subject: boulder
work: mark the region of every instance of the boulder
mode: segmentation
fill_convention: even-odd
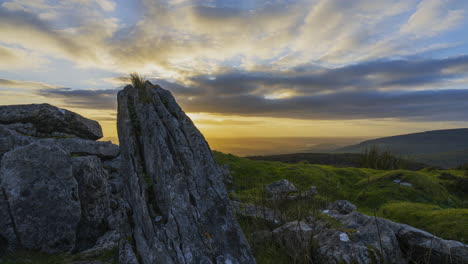
[[[269,208],[260,206],[255,206],[255,205],[232,201],[233,208],[235,209],[236,214],[248,217],[253,217],[261,219],[266,221],[272,224],[277,225],[281,224],[283,221],[281,214]]]
[[[75,136],[86,139],[96,140],[102,137],[102,129],[98,122],[85,118],[73,112],[47,104],[31,104],[29,105],[14,105],[0,106],[0,124],[9,125],[13,129],[23,134],[34,136]]]
[[[8,210],[16,237],[9,236],[5,237],[9,244],[18,241],[21,247],[28,250],[37,250],[49,253],[64,252],[70,251],[74,248],[76,235],[76,228],[80,219],[81,212],[78,191],[78,185],[72,173],[72,167],[69,154],[58,145],[44,145],[37,143],[33,143],[26,146],[19,147],[5,154],[1,162],[0,175],[0,182],[3,194],[6,201]],[[0,222],[0,226],[9,226],[9,220],[2,218]]]
[[[114,144],[109,141],[96,141],[87,139],[75,138],[48,138],[46,139],[40,139],[39,141],[44,144],[59,144],[73,156],[86,156],[93,155],[98,157],[104,160],[111,160],[117,157],[120,151],[118,146]]]
[[[128,86],[118,93],[118,128],[122,160],[121,173],[124,178],[124,193],[133,213],[132,218],[136,253],[144,264],[157,263],[255,263],[255,260],[237,222],[224,185],[222,175],[209,147],[203,136],[177,104],[170,92],[146,81],[144,88]]]
[[[309,189],[308,189],[302,193],[301,193],[300,197],[304,199],[313,199],[318,193],[317,188],[314,186],[310,186]]]
[[[34,139],[28,136],[26,136],[22,135],[15,131],[10,129],[6,126],[4,125],[0,125],[0,160],[5,153],[17,147],[27,145],[33,142],[35,140]]]
[[[305,260],[310,259],[311,247],[313,233],[313,229],[306,223],[301,221],[292,221],[294,222],[289,222],[278,228],[273,231],[273,236],[279,245],[285,248],[290,257],[296,260],[300,259]]]
[[[108,229],[107,218],[112,212],[110,207],[111,199],[111,195],[107,172],[104,170],[100,159],[95,156],[86,156],[82,157],[76,157],[71,159],[73,170],[73,175],[78,183],[78,187],[81,207],[81,217],[77,229],[75,251],[81,251],[91,247],[96,243],[97,239],[105,234]]]
[[[397,223],[377,217],[367,216],[355,211],[345,210],[339,210],[339,208],[350,208],[352,204],[346,201],[337,201],[333,210],[327,210],[328,214],[341,224],[339,228],[328,225],[321,220],[317,221],[310,218],[309,225],[313,226],[320,230],[314,238],[318,244],[318,255],[325,261],[332,263],[407,263],[450,263],[457,264],[468,263],[468,246],[460,242],[442,239],[422,230],[403,224]]]
[[[348,201],[344,200],[338,200],[331,204],[332,205],[328,208],[331,210],[332,210],[336,211],[341,214],[348,214],[352,212],[357,210],[357,207],[353,204]]]
[[[385,219],[380,219],[392,229],[407,257],[409,259],[413,262],[420,263],[446,263],[461,264],[468,263],[468,245],[462,243],[457,241],[449,240],[445,240],[435,236],[427,232],[410,226],[405,224],[396,223]]]
[[[273,200],[283,200],[287,199],[289,194],[293,192],[297,192],[299,190],[292,183],[287,180],[284,179],[273,182],[265,187],[268,197]]]
[[[339,228],[334,227],[325,221],[313,221],[309,224],[313,226],[319,231],[314,238],[317,243],[317,253],[320,257],[321,261],[326,261],[326,263],[352,263],[365,264],[378,263],[401,264],[406,263],[403,253],[400,249],[398,241],[392,229],[381,219],[368,216],[355,212],[343,214],[331,214],[340,224]]]

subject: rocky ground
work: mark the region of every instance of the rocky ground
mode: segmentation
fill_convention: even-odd
[[[234,193],[229,196],[225,186],[231,186],[233,179],[227,166],[217,166],[208,144],[168,91],[147,82],[142,86],[127,86],[119,94],[118,124],[120,147],[108,142],[95,141],[102,137],[102,130],[99,124],[75,113],[46,104],[34,105],[0,106],[0,263],[63,263],[86,264],[120,263],[125,264],[176,263],[231,264],[255,263],[249,244],[269,240],[285,250],[291,259],[306,261],[297,263],[438,263],[468,263],[468,247],[459,242],[440,239],[424,231],[383,219],[358,213],[355,206],[346,201],[337,201],[319,214],[311,214],[299,219],[292,219],[273,208],[239,202]],[[282,180],[266,186],[267,199],[274,201],[290,200],[313,201],[319,190],[312,186],[301,193],[290,181]],[[254,234],[243,234],[235,216],[261,219],[275,228],[259,230]]]

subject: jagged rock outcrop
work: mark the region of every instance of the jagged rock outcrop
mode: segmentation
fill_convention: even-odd
[[[100,137],[102,127],[95,121],[89,120],[74,113],[48,105],[26,105],[22,106],[0,106],[0,140],[0,255],[6,251],[12,252],[19,249],[52,253],[67,253],[83,251],[106,254],[110,246],[118,248],[121,240],[130,234],[127,219],[129,211],[127,203],[118,196],[122,193],[112,194],[109,173],[115,181],[121,181],[118,163],[119,147],[109,142],[99,142],[92,140]],[[118,239],[110,244],[108,234],[116,234],[110,238]],[[132,251],[127,248],[124,255],[128,255]]]
[[[95,140],[99,139],[103,136],[101,127],[98,122],[83,117],[75,113],[47,104],[32,104],[28,105],[16,105],[0,106],[0,124],[8,125],[9,128],[23,134],[31,136],[76,136],[82,138]]]
[[[0,234],[10,243],[19,243],[22,248],[41,251],[50,253],[71,251],[75,243],[75,231],[79,221],[81,212],[78,191],[78,185],[73,175],[71,161],[67,152],[57,145],[45,145],[34,143],[29,145],[17,148],[5,154],[1,162],[0,175],[0,183],[4,197],[8,204],[9,214],[10,219],[6,221],[12,223],[15,237],[8,236],[8,234]],[[0,222],[6,220],[1,218]]]
[[[144,87],[126,86],[118,95],[118,128],[122,161],[121,172],[125,180],[125,196],[133,212],[133,236],[137,250],[144,264],[161,263],[255,263],[247,243],[236,220],[223,183],[222,175],[203,136],[177,104],[169,91],[146,82]]]

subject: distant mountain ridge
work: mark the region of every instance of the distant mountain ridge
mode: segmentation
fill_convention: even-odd
[[[468,162],[468,128],[437,130],[401,135],[380,138],[364,141],[358,144],[341,148],[334,151],[336,153],[359,153],[372,146],[376,146],[384,150],[388,150],[401,155],[407,155],[414,160],[430,164],[435,166],[448,167],[454,167],[462,164]]]

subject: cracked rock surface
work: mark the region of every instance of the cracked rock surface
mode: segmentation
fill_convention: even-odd
[[[124,187],[125,197],[132,209],[133,235],[138,253],[143,263],[255,263],[249,247],[236,220],[223,183],[223,176],[214,160],[210,148],[202,135],[177,104],[170,92],[146,81],[145,87],[137,89],[132,86],[125,87],[118,95],[118,127],[122,163],[121,170],[125,183]]]

